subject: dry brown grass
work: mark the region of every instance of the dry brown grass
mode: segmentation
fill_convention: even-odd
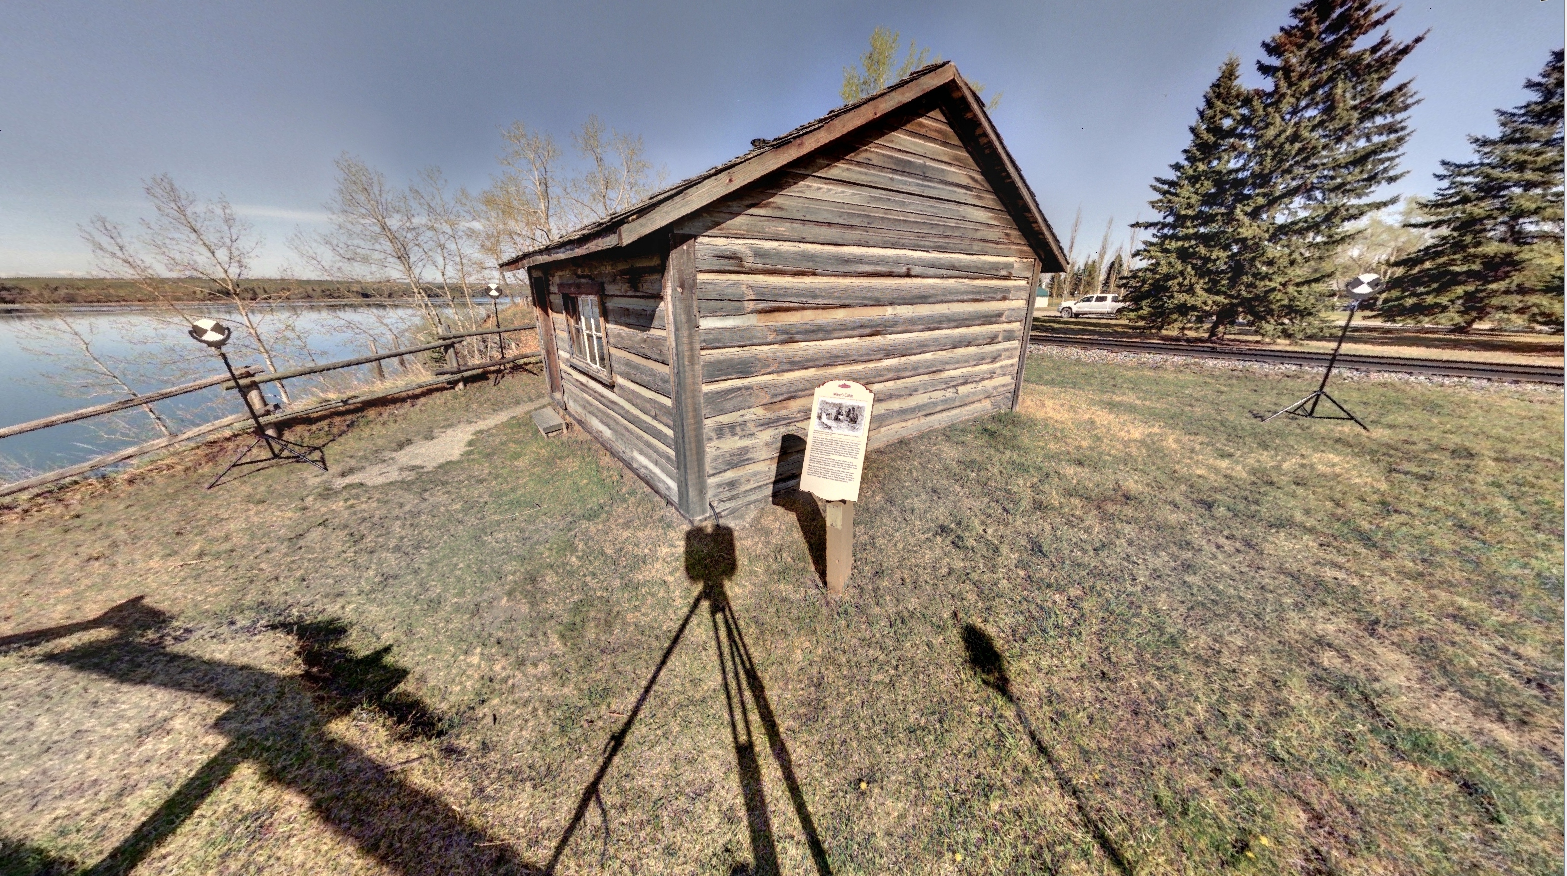
[[[217,461],[72,492],[0,523],[0,710],[0,870],[25,872],[139,860],[138,873],[365,873],[532,872],[558,858],[559,873],[980,872],[1548,873],[1562,867],[1562,406],[1560,396],[1360,383],[1340,395],[1377,430],[1368,436],[1333,423],[1259,423],[1248,415],[1294,399],[1300,382],[1250,374],[1103,366],[1040,358],[1031,365],[1024,411],[912,439],[870,455],[850,599],[826,604],[805,535],[820,531],[809,505],[771,506],[734,531],[694,532],[582,435],[546,442],[524,417],[479,433],[462,458],[387,484],[337,486],[335,472],[362,469],[409,443],[540,397],[520,378],[360,419],[327,448],[334,476],[281,467],[202,493]]]

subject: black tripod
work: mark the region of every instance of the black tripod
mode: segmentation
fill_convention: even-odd
[[[216,348],[254,424],[255,438],[206,488],[210,490],[217,486],[229,473],[237,468],[280,460],[303,462],[313,465],[325,472],[327,468],[323,448],[293,442],[268,432],[260,419],[261,414],[257,411],[222,348]],[[253,459],[245,459],[258,445],[265,443],[269,456]],[[319,461],[310,457],[311,452],[320,456]]]
[[[1298,417],[1343,420],[1351,420],[1369,433],[1369,428],[1328,393],[1325,389],[1354,316],[1358,308],[1358,300],[1350,300],[1349,313],[1317,390],[1289,406],[1265,418],[1263,423],[1284,414]],[[1318,404],[1324,399],[1332,404],[1343,415],[1318,414]]]

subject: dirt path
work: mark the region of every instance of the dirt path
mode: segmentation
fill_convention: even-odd
[[[503,410],[481,420],[452,427],[429,439],[412,444],[396,452],[383,461],[335,480],[338,486],[354,483],[377,485],[403,480],[413,476],[418,471],[427,470],[460,458],[476,434],[543,406],[548,402],[535,401],[524,405]]]

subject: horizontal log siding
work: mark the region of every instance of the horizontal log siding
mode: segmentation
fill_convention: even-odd
[[[934,244],[940,247],[938,251],[969,254],[994,255],[1022,258],[1031,257],[1031,250],[1025,246],[987,241],[964,235],[960,229],[953,229],[947,234],[934,234],[922,231],[886,229],[812,219],[781,216],[777,217],[741,213],[726,217],[726,221],[712,225],[712,231],[724,235],[768,240],[806,242],[834,245],[845,244],[893,248],[916,249]]]
[[[720,316],[796,309],[805,307],[832,308],[857,306],[934,304],[985,301],[1013,301],[1026,305],[1026,280],[967,279],[807,277],[742,274],[700,273],[703,297],[699,301],[699,312],[702,317]]]
[[[709,215],[732,216],[719,226],[739,228],[750,220],[777,220],[807,222],[821,226],[844,227],[867,232],[883,231],[924,236],[945,251],[968,252],[972,250],[950,248],[945,242],[951,240],[966,247],[982,243],[1005,253],[1027,248],[1024,237],[1014,229],[982,221],[896,209],[881,205],[865,206],[854,202],[893,199],[873,197],[870,190],[847,185],[823,186],[802,182],[757,204],[715,207]],[[904,205],[916,204],[916,198],[903,199]]]
[[[1012,366],[1009,360],[996,358],[991,361],[962,367],[949,368],[899,379],[869,382],[865,384],[875,394],[877,407],[873,414],[873,426],[881,423],[875,416],[882,403],[927,393],[958,389],[966,385],[1010,375]],[[779,425],[796,424],[803,430],[812,399],[812,392],[732,413],[707,418],[707,440],[711,445],[746,438]],[[817,380],[810,386],[811,391],[824,380]]]
[[[549,300],[561,364],[562,384],[568,414],[659,494],[673,503],[676,498],[676,474],[672,435],[673,420],[667,344],[661,305],[662,261],[657,257],[585,259],[552,267]],[[585,279],[603,283],[603,302],[612,377],[609,385],[571,365],[569,330],[558,282]]]
[[[779,441],[773,443],[773,455],[760,461],[730,469],[720,477],[709,481],[709,488],[713,506],[720,515],[728,514],[769,500],[776,489],[789,489],[797,486],[803,453],[796,452],[781,460],[778,456]],[[882,429],[873,428],[870,445],[873,449],[926,432],[1007,409],[1011,396],[1010,376],[999,381],[1000,391],[967,403],[960,402],[922,417],[910,418]],[[873,426],[878,413],[873,411]]]
[[[865,383],[876,395],[869,440],[872,447],[1009,406],[1034,261],[1025,239],[945,120],[936,112],[868,142],[806,159],[682,222],[677,229],[700,234],[695,248],[709,499],[722,513],[768,499],[776,479],[797,480],[799,458],[778,460],[786,436],[804,436],[813,390],[827,379],[846,378]]]
[[[579,393],[568,402],[570,416],[667,501],[675,502],[677,498],[672,454],[666,457],[668,449],[651,441],[647,437],[586,395]]]
[[[704,385],[704,414],[710,419],[730,412],[739,412],[784,400],[811,396],[815,388],[827,380],[842,374],[841,366],[834,365],[753,379],[730,381]],[[888,359],[854,366],[854,375],[867,386],[878,385],[882,381],[1016,359],[1017,343],[1004,343]]]
[[[674,229],[681,233],[840,245],[844,244],[1028,258],[1033,254],[1026,241],[966,150],[945,138],[931,135],[941,125],[938,113],[844,152],[812,156],[759,184],[679,222]]]
[[[883,360],[949,350],[1011,342],[1014,350],[1022,332],[1020,320],[1011,324],[1001,323],[963,328],[933,330],[866,338],[848,337],[842,339],[711,350],[704,351],[702,357],[704,380],[707,384],[716,384],[724,380],[779,374],[809,369],[857,367]]]
[[[650,439],[672,449],[672,416],[667,398],[636,386],[628,380],[616,380],[613,387],[572,369],[567,369],[563,374],[563,380],[572,380],[577,391],[588,396],[646,435]]]
[[[730,325],[703,325],[702,345],[704,349],[724,348],[850,338],[867,338],[943,329],[981,326],[1021,321],[1027,308],[1014,302],[977,302],[978,306],[949,305],[921,311],[858,315],[869,308],[846,308],[810,311],[814,319]]]
[[[757,422],[710,424],[707,449],[710,469],[724,471],[754,462],[776,457],[780,441],[786,433],[804,437],[811,399],[807,398],[758,413]],[[884,399],[878,391],[872,414],[872,438],[873,444],[880,433],[907,420],[993,396],[1013,379],[1011,368],[1000,366],[981,372],[967,374],[962,382],[941,385],[938,380],[925,387],[910,387],[908,394]]]

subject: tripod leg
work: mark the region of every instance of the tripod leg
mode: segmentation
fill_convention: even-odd
[[[220,483],[224,477],[236,467],[241,464],[241,462],[266,436],[262,433],[258,433],[251,443],[233,459],[230,463],[205,489],[211,490]]]
[[[1267,422],[1277,417],[1286,413],[1299,416],[1312,416],[1309,414],[1301,414],[1299,410],[1309,402],[1313,402],[1319,393],[1315,392],[1263,419],[1263,422]]]
[[[1331,403],[1347,417],[1369,433],[1369,428],[1346,408],[1330,395],[1325,392],[1320,394]]]
[[[321,448],[311,447],[282,439],[268,436],[268,443],[273,452],[274,458],[281,458],[281,453],[291,456],[295,459],[312,465],[325,472],[327,468],[324,459],[324,452]],[[296,447],[300,448],[306,451],[314,451],[321,454],[322,460],[318,462],[306,453],[301,453]]]

